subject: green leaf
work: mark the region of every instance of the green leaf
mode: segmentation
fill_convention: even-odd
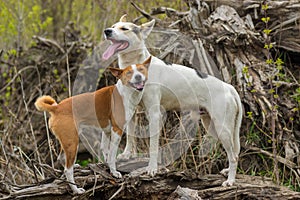
[[[243,75],[244,74],[248,74],[249,70],[248,71],[248,66],[244,66],[242,70]]]
[[[285,63],[281,60],[283,59],[277,58],[275,62],[275,64],[278,66],[280,66]]]
[[[251,112],[247,112],[247,118],[248,118],[252,119],[253,117],[253,113]]]
[[[262,10],[268,10],[269,8],[268,4],[264,4],[263,6],[262,4]]]
[[[12,49],[8,51],[8,54],[15,56],[17,55],[17,50],[16,49]]]
[[[267,44],[264,45],[265,50],[266,49],[270,49],[273,48],[273,44],[270,43],[269,45]]]
[[[273,44],[271,42],[269,45],[269,49],[273,48]]]
[[[262,20],[262,21],[266,23],[268,23],[270,21],[270,17],[264,17],[260,19]]]
[[[272,89],[269,89],[268,93],[271,94],[275,93],[275,91],[272,87]]]
[[[268,64],[272,64],[274,62],[273,59],[267,59],[266,62]]]
[[[263,32],[267,35],[269,35],[270,34],[272,30],[268,29],[264,29]]]

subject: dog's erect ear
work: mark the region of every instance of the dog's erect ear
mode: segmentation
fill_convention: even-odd
[[[149,56],[150,57],[146,59],[143,63],[143,64],[147,69],[150,65],[151,59],[153,57]]]
[[[143,39],[146,39],[152,30],[154,26],[155,22],[154,18],[152,21],[145,23],[141,25],[141,30]]]
[[[125,14],[120,18],[120,22],[127,22],[127,14]]]
[[[123,73],[123,69],[116,68],[110,67],[107,68],[111,71],[112,75],[119,79],[120,78],[122,73]]]

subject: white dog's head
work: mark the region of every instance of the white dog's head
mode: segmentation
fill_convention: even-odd
[[[134,51],[136,50],[144,47],[144,41],[147,37],[151,31],[155,23],[155,19],[147,23],[145,23],[139,26],[134,24],[130,22],[126,22],[126,15],[123,15],[120,19],[120,21],[115,24],[110,28],[105,29],[104,32],[106,39],[111,41],[111,45],[108,48],[103,54],[103,59],[106,60],[108,59],[115,54],[119,52],[125,53],[128,52]]]

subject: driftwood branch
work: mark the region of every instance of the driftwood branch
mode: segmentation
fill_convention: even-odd
[[[221,184],[226,178],[220,175],[202,175],[193,171],[188,171],[178,172],[174,171],[170,172],[163,171],[158,173],[156,177],[150,177],[146,175],[132,176],[125,175],[123,179],[115,179],[109,174],[107,166],[100,165],[91,165],[87,168],[78,168],[75,170],[76,182],[87,189],[87,192],[79,196],[74,196],[73,199],[88,199],[91,197],[105,199],[132,199],[133,196],[139,196],[140,199],[150,199],[152,198],[173,200],[179,197],[189,197],[189,199],[250,199],[262,199],[266,198],[275,199],[295,199],[300,198],[300,193],[291,191],[284,187],[276,186],[271,179],[264,177],[259,177],[243,175],[238,175],[236,185],[231,187],[222,187]],[[27,198],[36,199],[43,197],[43,199],[52,199],[54,194],[58,198],[64,198],[68,199],[72,198],[67,183],[61,180],[55,179],[54,181],[44,184],[27,186],[22,188],[9,188],[10,194],[6,197],[0,199],[2,200],[14,198],[23,199]],[[0,185],[3,187],[6,185]]]

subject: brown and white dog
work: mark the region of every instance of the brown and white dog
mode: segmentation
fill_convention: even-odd
[[[121,138],[125,117],[122,98],[115,86],[108,86],[91,93],[86,93],[78,95],[65,99],[58,104],[56,102],[51,96],[43,96],[37,99],[35,103],[36,108],[40,111],[46,111],[50,113],[49,124],[50,129],[59,141],[61,146],[61,151],[58,159],[64,160],[64,171],[68,182],[73,192],[79,194],[86,191],[82,188],[78,188],[74,181],[73,168],[76,160],[79,141],[78,131],[81,125],[90,125],[102,128],[102,137],[101,146],[103,149],[105,161],[108,163],[112,175],[120,179],[122,176],[116,169],[116,159],[117,149]]]
[[[157,173],[158,166],[159,144],[159,139],[162,122],[162,108],[165,110],[192,111],[195,120],[200,120],[199,109],[204,108],[208,113],[208,115],[201,116],[202,122],[208,133],[221,142],[227,154],[229,163],[229,168],[220,171],[224,174],[228,173],[228,179],[222,183],[223,186],[231,186],[235,181],[238,159],[240,148],[239,133],[242,117],[242,108],[241,101],[237,92],[234,87],[212,76],[207,75],[190,68],[181,65],[173,64],[167,64],[152,55],[142,65],[138,64],[129,66],[124,69],[110,69],[113,75],[119,78],[124,86],[134,89],[142,94],[141,101],[146,110],[149,122],[150,138],[150,147],[149,151],[150,157],[149,164],[147,170],[149,174],[153,176]]]

